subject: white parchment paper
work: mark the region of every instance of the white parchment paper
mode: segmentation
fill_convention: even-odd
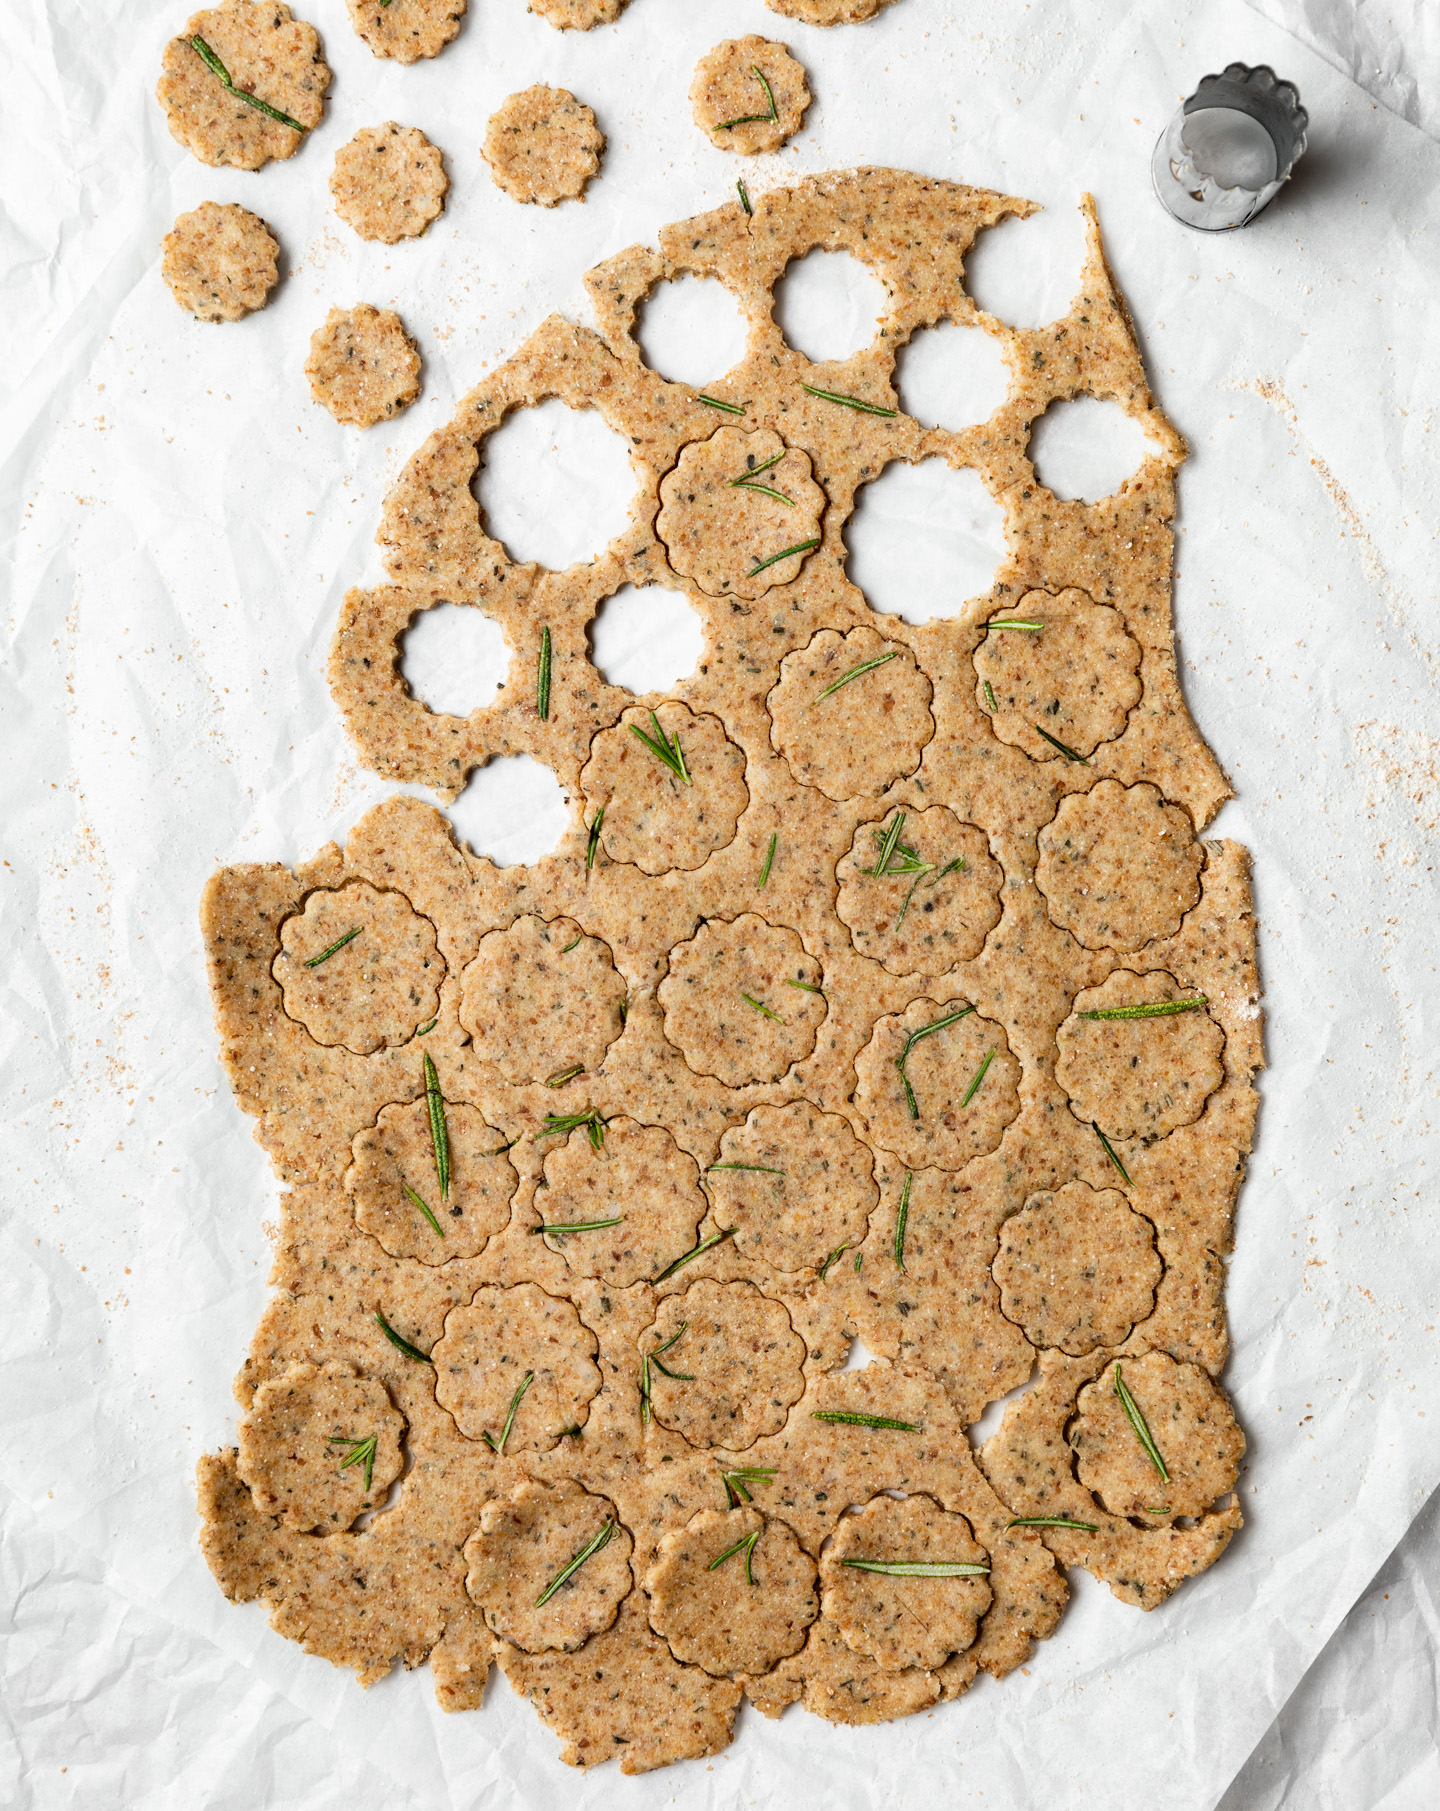
[[[1374,1672],[1374,1652],[1330,1643],[1440,1478],[1435,1177],[1437,711],[1435,399],[1440,392],[1440,147],[1240,1],[900,0],[870,26],[825,32],[781,20],[751,0],[634,0],[613,28],[561,36],[513,0],[482,0],[439,60],[407,70],[371,59],[337,0],[309,0],[336,77],[327,119],[295,159],[255,175],[204,169],[172,143],[152,95],[162,45],[186,11],[154,0],[11,0],[0,138],[4,248],[3,544],[7,570],[0,1041],[8,1159],[0,1219],[0,1483],[6,1522],[0,1800],[15,1807],[534,1807],[1035,1805],[1149,1811],[1214,1806],[1322,1650],[1337,1717]],[[1238,792],[1217,823],[1254,852],[1270,1067],[1230,1274],[1231,1389],[1251,1442],[1241,1486],[1248,1525],[1219,1565],[1145,1617],[1078,1573],[1068,1614],[1025,1672],[926,1716],[876,1730],[838,1730],[795,1710],[773,1725],[746,1710],[724,1755],[635,1781],[562,1769],[553,1736],[496,1680],[482,1714],[442,1716],[423,1670],[371,1690],[271,1633],[262,1608],[226,1605],[198,1556],[191,1475],[197,1455],[234,1437],[230,1387],[263,1304],[276,1188],[218,1069],[197,927],[199,889],[217,863],[307,855],[386,792],[355,766],[324,687],[324,656],[343,589],[381,575],[372,537],[381,498],[410,451],[552,309],[584,315],[578,278],[591,263],[729,196],[737,167],[698,136],[685,101],[692,66],[720,38],[753,30],[785,38],[809,68],[817,102],[793,147],[745,171],[757,189],[809,170],[887,162],[1031,196],[1062,215],[1090,188],[1162,402],[1194,449],[1182,477],[1176,611],[1189,702]],[[1313,126],[1298,178],[1251,228],[1208,238],[1171,223],[1149,192],[1150,146],[1197,76],[1232,59],[1270,62],[1300,86]],[[610,145],[587,202],[550,212],[517,207],[492,186],[477,153],[484,120],[506,94],[540,79],[568,86],[595,108]],[[182,317],[159,280],[159,236],[202,198],[242,201],[269,220],[287,252],[285,278],[263,314],[220,328]],[[396,305],[423,346],[425,394],[398,422],[360,435],[311,404],[301,371],[309,335],[332,302]],[[361,124],[419,124],[446,152],[454,185],[444,216],[417,245],[363,246],[329,211],[332,156]],[[513,833],[519,810],[491,769],[461,802],[476,837]],[[1058,250],[1035,251],[1034,285],[1069,293]],[[1434,1694],[1407,1718],[1408,1738],[1434,1753]]]

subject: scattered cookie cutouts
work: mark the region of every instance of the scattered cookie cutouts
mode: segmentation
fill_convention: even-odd
[[[733,920],[703,924],[693,938],[670,951],[669,972],[657,990],[667,1034],[696,1073],[714,1076],[732,1088],[755,1082],[776,1082],[814,1049],[818,1029],[826,1015],[819,963],[807,953],[796,931],[771,924],[752,912]]]
[[[1224,1032],[1209,1015],[1204,997],[1182,987],[1164,970],[1141,975],[1120,968],[1100,986],[1077,994],[1073,1012],[1057,1032],[1056,1080],[1069,1096],[1072,1111],[1081,1121],[1099,1126],[1113,1139],[1151,1142],[1198,1120],[1223,1078]]]
[[[314,398],[341,424],[369,427],[402,411],[419,395],[421,362],[417,347],[394,312],[362,303],[348,310],[332,308],[322,326],[313,333],[305,369]]]
[[[790,446],[774,431],[721,427],[705,440],[688,445],[660,485],[661,508],[655,527],[673,570],[712,597],[731,595],[752,600],[796,579],[807,557],[818,547],[826,496],[812,476],[809,456]]]
[[[382,1108],[375,1125],[356,1135],[344,1183],[353,1200],[356,1223],[396,1258],[414,1258],[430,1266],[478,1256],[489,1238],[506,1227],[519,1178],[503,1149],[507,1141],[476,1107],[452,1102],[444,1103],[446,1156],[443,1177],[437,1164],[434,1125],[426,1096],[405,1105],[393,1104]]]
[[[235,321],[264,307],[278,280],[279,245],[263,221],[243,207],[206,202],[180,217],[162,241],[162,276],[181,308],[202,321]]]
[[[507,928],[486,932],[473,959],[462,972],[459,1016],[477,1057],[495,1066],[510,1084],[544,1083],[556,1089],[600,1068],[609,1049],[623,1034],[626,987],[603,940],[587,935],[579,923],[565,916],[551,921],[526,913]]]
[[[649,876],[696,869],[734,840],[737,824],[749,802],[744,753],[729,737],[721,720],[711,713],[696,714],[684,703],[668,702],[653,710],[639,705],[626,710],[616,724],[596,735],[580,777],[590,823],[598,821],[597,842],[611,861],[632,864]]]
[[[339,215],[362,239],[390,244],[422,235],[441,211],[449,185],[440,151],[418,129],[389,122],[379,127],[363,128],[337,154],[329,185]]]
[[[1078,1393],[1077,1418],[1069,1436],[1080,1481],[1111,1514],[1153,1522],[1199,1516],[1234,1486],[1246,1442],[1227,1400],[1201,1366],[1178,1362],[1160,1351],[1115,1361]]]
[[[698,63],[689,93],[694,121],[716,147],[743,155],[778,151],[800,128],[811,99],[804,68],[784,44],[755,35],[724,41]]]
[[[1040,830],[1036,880],[1052,919],[1087,948],[1134,952],[1155,939],[1173,935],[1199,898],[1204,855],[1184,806],[1167,803],[1155,785],[1144,782],[1128,787],[1115,780],[1101,780],[1088,792],[1063,798],[1053,820]]]
[[[566,200],[581,198],[588,181],[597,173],[606,138],[598,128],[593,111],[569,92],[539,84],[509,97],[489,120],[482,153],[497,185],[518,202],[553,207]]]
[[[768,696],[772,744],[785,758],[796,779],[839,801],[878,794],[916,770],[936,728],[931,711],[932,687],[909,648],[886,640],[870,628],[856,628],[843,635],[832,629],[821,630],[804,649],[788,654],[782,662],[779,682]]]
[[[595,1634],[611,1628],[633,1582],[629,1560],[634,1544],[613,1503],[592,1493],[571,1478],[552,1484],[523,1481],[506,1497],[485,1503],[477,1530],[465,1544],[466,1590],[494,1634],[526,1652],[575,1651]],[[582,1554],[587,1556],[580,1566],[573,1563]]]
[[[1057,1191],[1039,1191],[1002,1224],[999,1250],[991,1268],[1001,1292],[1001,1310],[1037,1348],[1054,1347],[1077,1357],[1101,1346],[1118,1347],[1151,1311],[1163,1266],[1154,1246],[1154,1225],[1131,1208],[1126,1195],[1117,1189],[1097,1190],[1077,1179]]]
[[[863,1243],[870,1214],[879,1201],[872,1156],[842,1116],[825,1113],[805,1100],[782,1107],[757,1107],[741,1125],[722,1135],[718,1160],[707,1172],[719,1221],[733,1232],[736,1248],[747,1256],[752,1253],[779,1271],[790,1273],[823,1266],[827,1259]]]
[[[436,1013],[445,970],[432,923],[414,910],[404,895],[357,880],[337,889],[316,889],[308,895],[302,910],[283,921],[271,972],[283,991],[284,1009],[321,1045],[346,1047],[360,1055],[409,1042]]]
[[[769,1521],[755,1510],[743,1508],[731,1511],[701,1510],[686,1527],[661,1537],[655,1562],[645,1577],[652,1628],[666,1640],[676,1658],[718,1677],[765,1674],[780,1660],[801,1650],[819,1609],[815,1563],[783,1522]]]
[[[1072,587],[1056,595],[1041,591],[1027,592],[1016,605],[992,613],[973,657],[979,706],[990,716],[995,735],[1039,761],[1085,757],[1123,733],[1130,713],[1141,697],[1141,648],[1113,607],[1097,604],[1084,592]]]
[[[292,156],[321,119],[332,73],[321,58],[319,34],[279,0],[229,0],[226,5],[194,14],[182,34],[167,43],[156,93],[173,137],[204,164],[250,170]]]
[[[894,975],[920,974],[937,979],[978,954],[1001,915],[1000,895],[1005,879],[1000,865],[992,859],[985,834],[940,805],[916,811],[898,808],[886,819],[859,823],[852,847],[836,866],[839,891],[835,912],[849,930],[857,953],[879,961]]]
[[[389,58],[405,65],[436,56],[458,35],[468,0],[345,0],[353,28],[377,58]]]

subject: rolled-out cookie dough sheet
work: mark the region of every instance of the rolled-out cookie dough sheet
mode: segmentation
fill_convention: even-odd
[[[581,1780],[498,1682],[482,1715],[440,1719],[425,1673],[385,1681],[370,1696],[219,1599],[195,1552],[190,1463],[234,1437],[217,1410],[264,1304],[274,1186],[219,1083],[195,957],[193,898],[218,862],[305,858],[395,789],[358,775],[323,684],[323,658],[346,583],[383,578],[369,539],[401,464],[486,365],[497,366],[553,308],[577,318],[579,270],[728,195],[729,161],[695,144],[684,95],[696,60],[725,34],[767,30],[767,12],[688,25],[657,52],[656,100],[636,98],[622,35],[646,14],[642,1],[576,45],[541,24],[471,29],[406,91],[370,87],[370,53],[321,20],[334,86],[325,147],[226,188],[180,159],[149,112],[115,110],[128,48],[115,45],[99,113],[131,181],[70,252],[22,398],[12,459],[31,473],[17,543],[22,696],[58,706],[8,804],[28,935],[12,965],[29,1042],[10,1061],[23,1152],[9,1314],[21,1355],[4,1476],[20,1530],[21,1640],[70,1662],[52,1691],[87,1696],[89,1724],[50,1734],[33,1685],[18,1697],[45,1793],[177,1794],[177,1767],[160,1736],[177,1706],[201,1795],[243,1774],[192,1682],[212,1675],[255,1762],[254,1790],[308,1805],[383,1787],[391,1802],[464,1802],[486,1788],[529,1802],[622,1790],[608,1771]],[[1239,798],[1216,826],[1251,851],[1264,950],[1269,1075],[1227,1298],[1234,1352],[1225,1375],[1251,1446],[1241,1484],[1246,1526],[1218,1565],[1144,1620],[1071,1570],[1072,1603],[1028,1670],[889,1729],[839,1730],[795,1710],[774,1726],[746,1711],[712,1778],[757,1801],[899,1777],[906,1797],[1011,1789],[1015,1767],[1127,1802],[1212,1803],[1434,1481],[1423,1409],[1428,1358],[1422,1062],[1401,1039],[1425,1009],[1413,985],[1428,900],[1422,836],[1434,807],[1419,696],[1422,533],[1434,472],[1409,386],[1426,384],[1414,270],[1364,304],[1406,225],[1434,151],[1238,10],[1133,57],[1134,26],[1072,37],[1062,20],[1037,70],[1028,14],[977,43],[953,26],[940,40],[969,111],[915,125],[914,87],[938,26],[905,0],[864,29],[789,32],[827,108],[763,181],[871,160],[904,118],[908,166],[1069,207],[1091,187],[1161,405],[1192,443],[1181,479],[1176,607],[1188,704]],[[1180,89],[1234,54],[1276,62],[1373,176],[1362,211],[1344,187],[1299,186],[1252,232],[1216,244],[1176,235],[1146,196],[1142,156]],[[516,228],[520,292],[469,249],[502,228],[465,120],[539,78],[586,94],[611,142],[604,173],[566,235]],[[351,246],[326,209],[329,157],[356,129],[394,116],[471,159],[431,234],[443,261],[404,269],[396,248]],[[200,324],[181,342],[153,248],[176,214],[211,197],[262,212],[295,262],[246,342]],[[303,401],[303,346],[326,310],[362,296],[403,312],[427,354],[427,392],[398,430],[361,446]],[[447,104],[438,78],[450,57],[504,61],[480,102]],[[125,1643],[153,1656],[149,1686],[102,1684]],[[638,1803],[665,1802],[685,1770],[622,1786]],[[1015,128],[1048,108],[1066,127],[1040,144]],[[1146,130],[1097,105],[1107,77]],[[137,94],[175,21],[157,15]],[[175,183],[135,182],[152,149]],[[673,170],[653,170],[655,138],[673,146]],[[1400,347],[1400,378],[1370,344]]]

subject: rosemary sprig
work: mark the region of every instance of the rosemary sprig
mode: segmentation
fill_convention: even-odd
[[[778,832],[772,832],[759,877],[756,883],[756,890],[764,890],[770,876],[778,841]]]
[[[728,1507],[733,1509],[753,1500],[748,1484],[767,1481],[774,1476],[777,1468],[743,1467],[720,1472],[727,1493]]]
[[[427,1051],[422,1059],[433,1154],[442,1203],[448,1199],[451,1173],[450,1150],[444,1100],[435,1066]]]
[[[497,1456],[503,1457],[506,1444],[511,1433],[520,1402],[534,1379],[534,1371],[528,1371],[513,1393],[504,1425],[498,1442],[486,1431],[482,1430],[481,1438]]]
[[[318,967],[359,935],[362,927],[356,926],[349,930],[314,957],[307,959],[303,964],[308,970]]]
[[[835,1410],[831,1411],[811,1411],[811,1418],[829,1423],[851,1425],[879,1429],[892,1429],[900,1431],[919,1431],[918,1425],[893,1418],[859,1412]]]
[[[606,809],[602,805],[597,811],[594,819],[588,829],[586,864],[587,875],[593,868],[599,843],[599,839]]]
[[[597,1109],[590,1107],[582,1111],[570,1115],[546,1114],[541,1129],[532,1135],[532,1142],[551,1136],[566,1135],[582,1127],[588,1128],[592,1149],[599,1150],[603,1147],[605,1122]]]
[[[904,1253],[905,1238],[913,1176],[911,1172],[907,1171],[898,1212],[894,1240],[894,1257],[898,1271],[905,1272]]]
[[[829,401],[871,415],[883,417],[896,417],[898,410],[881,406],[850,395],[830,391],[802,383],[800,387],[807,393],[817,398]]]
[[[746,576],[751,577],[795,554],[808,552],[821,545],[821,537],[815,537],[802,542],[794,544],[754,564]]]
[[[349,1448],[347,1455],[340,1462],[339,1468],[342,1472],[353,1465],[364,1465],[364,1493],[368,1496],[370,1492],[376,1455],[378,1436],[374,1434],[360,1440],[354,1440],[341,1436],[331,1436],[328,1443],[343,1445]]]
[[[744,406],[710,396],[704,393],[696,393],[696,401],[708,407],[736,415],[743,415],[745,411]]]
[[[583,1064],[577,1064],[555,1073],[547,1079],[546,1084],[548,1088],[555,1089],[563,1086],[586,1072]]]
[[[841,1560],[840,1565],[867,1572],[900,1577],[941,1578],[959,1576],[989,1576],[991,1569],[988,1565],[964,1562],[883,1561],[845,1558]]]
[[[783,1177],[788,1173],[784,1170],[763,1165],[738,1162],[723,1162],[708,1166],[706,1173],[712,1173],[716,1171],[745,1171],[769,1174]]]
[[[414,1035],[418,1037],[426,1035],[433,1029],[438,1022],[438,1014],[425,1025],[418,1027]]]
[[[543,1235],[557,1238],[570,1234],[606,1229],[623,1222],[627,1216],[620,1215],[609,1218],[569,1223],[538,1224],[527,1229],[530,1235]]]
[[[680,779],[684,785],[691,786],[693,782],[686,768],[677,730],[672,739],[660,724],[653,709],[651,715],[655,733],[654,740],[635,724],[628,725],[632,732],[637,735],[652,753]]]
[[[983,686],[984,694],[988,710],[993,714],[999,710],[991,682],[986,680]]]
[[[892,649],[886,653],[865,662],[849,670],[834,681],[821,692],[813,702],[817,703],[822,702],[850,682],[874,670],[900,654],[900,649]]]
[[[796,979],[786,978],[785,984],[794,988],[825,998],[824,990],[819,986]]]
[[[1017,1527],[1048,1527],[1081,1532],[1098,1532],[1098,1525],[1086,1523],[1066,1517],[1049,1517],[1037,1516],[1014,1518],[1006,1524],[1006,1530]]]
[[[413,1205],[419,1208],[438,1236],[443,1239],[446,1235],[443,1226],[427,1203],[402,1179],[401,1183],[402,1189]]]
[[[656,1284],[665,1280],[679,1269],[727,1239],[733,1236],[734,1228],[727,1228],[698,1243],[696,1247],[676,1260],[651,1280]]]
[[[959,1010],[910,1033],[896,1063],[905,1091],[908,1106],[912,1120],[919,1121],[918,1104],[906,1070],[908,1058],[915,1045],[930,1035],[943,1031],[977,1009],[972,1005],[967,1005]]]
[[[742,990],[741,997],[744,1001],[769,1019],[779,1022],[783,1022],[782,1016],[761,1002]]]
[[[535,1601],[536,1609],[544,1607],[561,1587],[592,1557],[600,1551],[612,1537],[617,1523],[610,1518],[552,1579]]]
[[[845,1251],[850,1248],[849,1241],[831,1251],[818,1271],[818,1280],[823,1281],[831,1267]]]
[[[308,129],[294,118],[236,85],[222,60],[201,36],[193,34],[189,41],[193,50],[226,91],[245,104],[300,133]]]
[[[417,1363],[433,1364],[433,1358],[404,1339],[391,1327],[382,1311],[376,1309],[374,1317],[376,1322],[385,1336],[395,1348],[408,1358]]]
[[[551,688],[552,664],[552,648],[551,631],[547,625],[542,627],[541,643],[537,676],[537,712],[542,720],[548,720]]]
[[[961,1101],[962,1108],[968,1106],[979,1090],[998,1047],[992,1047],[985,1054]]]
[[[736,117],[728,121],[719,123],[712,129],[716,131],[729,130],[746,123],[772,123],[778,121],[778,112],[770,82],[758,66],[752,65],[752,72],[761,84],[765,92],[769,108],[768,112]]]
[[[1014,619],[988,621],[984,626],[985,633],[995,630],[1005,630],[1037,633],[1042,632],[1045,626],[1043,622]]]
[[[1208,997],[1202,995],[1184,999],[1146,1003],[1120,1007],[1083,1011],[1077,1016],[1089,1020],[1130,1020],[1166,1016],[1204,1008],[1209,1004]]]
[[[742,1538],[711,1562],[707,1569],[712,1572],[743,1550],[746,1552],[745,1567],[747,1582],[753,1586],[752,1563],[754,1547],[763,1531],[763,1527],[755,1529],[749,1536]]]
[[[1170,1482],[1168,1470],[1143,1414],[1123,1379],[1120,1361],[1116,1360],[1113,1373],[1114,1390],[1143,1450],[1163,1482]]]
[[[906,816],[906,812],[898,810],[884,833],[871,833],[880,835],[881,847],[874,867],[868,871],[871,876],[878,877],[885,875],[890,871],[890,862],[898,847]]]
[[[1095,1132],[1107,1156],[1114,1167],[1126,1183],[1133,1186],[1131,1179],[1106,1136],[1096,1123],[1092,1122],[1092,1128]]]
[[[1062,754],[1065,758],[1073,763],[1084,764],[1090,764],[1088,758],[1080,754],[1050,734],[1038,724],[1033,724],[1036,732]]]
[[[737,179],[736,188],[743,209],[747,216],[753,216],[753,209],[743,179]]]
[[[779,463],[790,449],[783,447],[781,451],[759,465],[748,469],[739,476],[728,481],[728,487],[752,490],[768,496],[790,507],[796,507],[794,500],[769,486],[755,482],[759,475]]]
[[[651,1369],[652,1365],[666,1377],[676,1381],[694,1381],[693,1374],[676,1373],[660,1363],[660,1355],[668,1351],[682,1338],[688,1327],[688,1321],[682,1321],[676,1333],[660,1346],[643,1355],[641,1382],[641,1406],[642,1420],[647,1426],[651,1419]]]
[[[584,935],[583,930],[568,944],[562,948],[560,954],[567,954],[571,952],[583,941]]]

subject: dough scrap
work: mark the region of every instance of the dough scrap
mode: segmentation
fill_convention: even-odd
[[[404,65],[435,57],[457,36],[467,8],[467,0],[345,0],[353,28],[377,58],[390,58]]]
[[[803,65],[791,54],[788,45],[753,34],[721,43],[697,63],[689,94],[694,122],[717,148],[743,155],[778,151],[799,129],[812,98]]]
[[[753,1509],[701,1510],[681,1529],[664,1535],[643,1585],[651,1600],[649,1615],[652,1628],[665,1638],[676,1658],[719,1678],[763,1674],[804,1646],[808,1628],[819,1612],[815,1562],[783,1522],[770,1521]]]
[[[260,1387],[239,1427],[238,1470],[262,1515],[274,1516],[287,1530],[346,1532],[362,1513],[380,1504],[403,1468],[400,1440],[406,1425],[380,1381],[358,1376],[344,1363],[319,1367],[301,1362]]]
[[[166,44],[156,93],[173,137],[201,161],[211,166],[258,170],[270,160],[290,158],[321,119],[332,73],[321,58],[319,34],[308,24],[295,18],[283,0],[228,0],[226,5],[193,14],[181,35]],[[250,94],[299,124],[299,131],[238,98],[237,91]],[[229,89],[193,46],[198,36],[231,78]]]
[[[202,321],[235,321],[264,307],[278,280],[279,245],[264,221],[243,207],[206,202],[179,217],[163,241],[162,277],[181,307]]]
[[[466,1589],[494,1633],[525,1652],[576,1651],[594,1634],[612,1627],[634,1581],[629,1562],[634,1543],[611,1501],[592,1494],[572,1478],[551,1485],[525,1480],[504,1498],[489,1500],[482,1509],[479,1528],[465,1543]],[[567,1566],[599,1537],[604,1541],[541,1605],[540,1600]]]
[[[450,185],[441,153],[420,130],[390,121],[381,126],[362,129],[337,153],[329,184],[338,214],[362,239],[390,244],[423,235],[441,210]]]
[[[553,207],[566,200],[581,198],[588,182],[598,171],[606,140],[597,125],[594,112],[568,91],[539,84],[509,97],[489,120],[482,153],[497,185],[518,202]]]
[[[396,313],[363,302],[350,309],[332,308],[321,326],[313,333],[305,368],[314,399],[342,424],[369,427],[402,411],[419,395],[421,362],[418,349]]]
[[[1036,1347],[1057,1347],[1074,1357],[1100,1346],[1119,1346],[1150,1313],[1163,1267],[1154,1246],[1154,1226],[1131,1208],[1125,1195],[1117,1189],[1098,1191],[1078,1179],[1053,1192],[1037,1192],[1003,1225],[993,1271],[1001,1292],[1001,1310]]]

